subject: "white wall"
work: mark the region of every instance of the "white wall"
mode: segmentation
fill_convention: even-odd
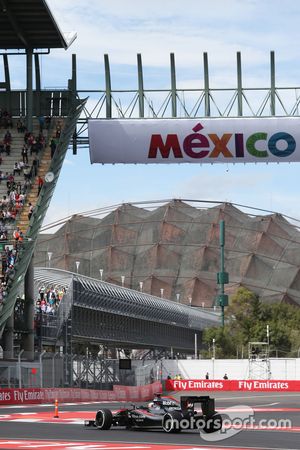
[[[163,360],[161,363],[162,378],[164,379],[169,375],[173,378],[176,374],[180,373],[184,379],[204,379],[206,372],[209,372],[210,379],[222,379],[225,373],[227,373],[229,379],[249,379],[249,363],[248,359],[204,359],[196,360]],[[273,379],[283,380],[288,379],[300,379],[300,358],[276,358],[270,359],[271,377]]]

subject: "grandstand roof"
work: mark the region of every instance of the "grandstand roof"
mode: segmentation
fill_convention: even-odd
[[[76,261],[80,261],[80,273],[99,279],[99,269],[103,269],[103,279],[114,284],[121,284],[121,276],[125,276],[124,285],[138,290],[142,281],[143,291],[158,297],[163,290],[163,297],[175,301],[196,306],[211,307],[214,303],[218,290],[216,274],[220,269],[219,224],[220,218],[226,221],[225,267],[231,281],[226,287],[226,293],[230,295],[242,286],[254,291],[265,303],[282,302],[300,305],[300,231],[282,215],[274,213],[263,215],[247,214],[229,203],[215,205],[209,208],[198,203],[191,204],[178,200],[174,200],[167,203],[155,203],[151,209],[149,204],[142,208],[132,204],[126,204],[112,210],[102,218],[93,217],[73,216],[54,234],[40,235],[38,248],[35,253],[35,264],[47,267],[48,261],[47,252],[52,252],[51,267],[74,270]]]
[[[62,33],[45,0],[0,0],[0,49],[39,49],[62,48],[67,49],[76,37],[76,33],[69,36]]]

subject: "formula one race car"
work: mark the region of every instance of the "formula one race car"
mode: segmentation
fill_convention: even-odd
[[[173,433],[188,429],[198,429],[208,433],[216,432],[222,428],[222,416],[215,411],[215,400],[207,396],[181,396],[180,403],[171,397],[166,397],[157,393],[152,402],[141,406],[132,405],[128,408],[118,410],[113,412],[109,409],[103,408],[97,411],[95,420],[85,420],[84,425],[96,427],[101,430],[107,430],[114,426],[122,426],[128,429],[145,428],[155,428],[162,429],[168,433]],[[197,404],[201,404],[201,412],[194,409]]]

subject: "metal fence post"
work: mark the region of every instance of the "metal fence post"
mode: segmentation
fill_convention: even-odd
[[[19,385],[20,390],[22,387],[22,379],[21,362],[21,355],[23,354],[24,350],[23,348],[19,353],[18,356],[18,369]]]
[[[45,353],[46,353],[45,349],[40,355],[39,357],[40,373],[40,388],[44,387],[43,386],[43,372],[42,359]]]
[[[73,387],[73,375],[74,371],[73,367],[74,363],[74,360],[77,356],[77,354],[76,354],[72,356],[71,359],[71,367],[70,382],[70,386]]]
[[[52,360],[52,386],[54,389],[55,385],[55,360],[56,356],[60,353],[58,352],[56,352],[53,357]]]

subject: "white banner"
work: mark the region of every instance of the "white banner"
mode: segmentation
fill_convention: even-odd
[[[275,117],[273,118],[226,118],[180,119],[89,119],[89,142],[91,163],[140,163],[144,164],[155,163],[207,163],[211,164],[215,163],[300,162],[300,118],[292,117]]]

